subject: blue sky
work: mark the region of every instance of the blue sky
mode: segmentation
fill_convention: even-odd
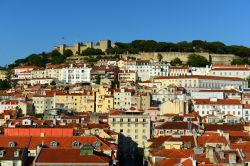
[[[212,41],[221,41],[229,45],[235,44],[240,45],[250,46],[250,0],[0,0],[0,65],[8,64],[19,58],[23,58],[33,53],[39,53],[43,51],[51,51],[53,47],[63,42],[70,45],[75,42],[97,41],[101,39],[109,39],[115,41],[129,42],[136,39],[150,39],[158,41],[178,42],[179,41],[190,41],[197,39]],[[65,37],[64,42],[60,37]]]

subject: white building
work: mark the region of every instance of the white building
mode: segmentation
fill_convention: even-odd
[[[161,84],[162,87],[166,87],[170,85],[173,85],[186,88],[189,91],[195,91],[203,89],[237,89],[246,88],[248,87],[248,83],[245,79],[234,77],[226,77],[210,76],[192,75],[188,75],[186,76],[161,76],[154,78],[154,82],[162,83]]]
[[[209,75],[214,76],[220,76],[231,77],[248,78],[250,75],[250,67],[248,66],[228,66],[230,67],[226,66],[227,67],[220,66],[217,66],[213,67],[209,73]]]
[[[213,115],[226,115],[228,114],[233,115],[239,117],[243,117],[242,106],[241,100],[235,99],[220,99],[212,98],[210,99],[194,99],[193,102],[194,107],[194,111],[199,113],[200,116]]]
[[[32,77],[32,71],[35,69],[39,69],[39,67],[37,66],[19,66],[21,67],[16,67],[14,70],[14,77],[13,75],[12,79],[31,79]]]
[[[132,95],[133,90],[129,89],[116,89],[114,92],[114,109],[123,109],[128,110],[132,105],[132,97],[133,93]]]
[[[60,77],[59,81],[66,83],[73,83],[90,82],[90,74],[91,68],[88,68],[85,63],[84,65],[70,65],[69,67],[65,67],[61,69]]]

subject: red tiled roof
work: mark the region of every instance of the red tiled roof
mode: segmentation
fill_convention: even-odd
[[[224,131],[244,131],[244,125],[240,124],[221,124],[223,125],[219,124],[204,124],[204,127],[205,131],[215,131],[219,130]]]
[[[216,89],[205,89],[207,90],[203,89],[205,90],[199,90],[199,92],[218,92],[231,93],[239,93],[239,91],[234,89],[227,90],[225,89],[218,89],[220,90]]]
[[[221,136],[201,136],[197,138],[197,141],[198,145],[203,146],[205,146],[206,143],[221,143],[226,145],[227,143],[227,141],[225,137]]]
[[[239,67],[241,68],[237,67],[226,67],[220,68],[222,67],[215,67],[217,68],[212,68],[212,70],[229,70],[238,71],[236,70],[241,71],[246,71],[250,70],[250,68],[246,67]]]
[[[110,158],[95,154],[91,155],[80,155],[80,149],[58,149],[46,148],[42,148],[39,155],[35,162],[38,163],[79,163],[77,164],[81,163],[85,165],[92,164],[97,164],[97,165],[105,163],[108,164],[110,160]]]
[[[16,69],[23,69],[28,68],[37,69],[41,67],[36,66],[20,66],[15,68]]]
[[[37,146],[41,144],[42,144],[47,147],[50,147],[50,143],[53,141],[59,142],[58,143],[58,148],[65,148],[69,149],[72,148],[72,143],[75,141],[79,141],[80,144],[83,145],[87,143],[92,144],[97,141],[101,143],[101,145],[100,147],[96,147],[96,150],[112,150],[109,144],[100,138],[99,138],[95,136],[74,136],[70,137],[32,137],[29,145],[29,149],[36,149]]]
[[[16,147],[21,148],[27,147],[31,138],[32,137],[26,137],[10,136],[0,136],[0,147],[7,147],[9,146],[9,142],[13,142],[12,141],[16,143]]]
[[[110,110],[109,114],[112,115],[121,115],[119,114],[126,112],[122,110]]]
[[[212,101],[209,99],[195,99],[193,100],[196,106],[197,105],[241,105],[241,100],[235,99],[219,99],[216,101]]]
[[[169,158],[185,158],[190,157],[194,154],[194,150],[190,149],[181,149],[183,150],[179,149],[163,149],[156,152],[154,152],[153,151],[152,156],[157,156]]]
[[[244,81],[244,79],[236,77],[228,77],[212,76],[196,75],[183,75],[185,76],[181,75],[183,76],[159,76],[154,78],[157,79],[205,79],[220,80],[231,80],[240,81]]]
[[[109,124],[106,123],[100,124],[89,123],[87,126],[89,129],[98,128],[102,129],[105,128],[109,128]]]
[[[243,109],[250,109],[250,104],[243,104]]]
[[[188,122],[166,122],[160,125],[155,127],[155,129],[187,129],[185,130],[189,129],[189,127]],[[196,124],[192,123],[192,129],[197,129],[198,127]]]
[[[191,145],[195,145],[194,141],[194,137],[192,136],[182,136],[178,137],[166,136],[161,136],[159,137],[150,139],[149,141],[148,139],[148,142],[152,142],[152,144],[148,147],[151,148],[158,148],[165,142],[178,142],[180,141],[186,143],[190,143]]]

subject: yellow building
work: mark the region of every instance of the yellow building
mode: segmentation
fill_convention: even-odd
[[[178,99],[174,99],[172,100],[168,100],[161,104],[160,107],[160,115],[169,114],[183,114],[188,113],[188,102],[183,100]]]
[[[55,95],[55,107],[53,108],[62,108],[73,111],[78,112],[85,112],[89,111],[94,112],[95,108],[95,98],[94,93],[90,92],[87,92],[83,93],[68,94],[60,95]]]
[[[5,80],[7,77],[7,71],[5,70],[0,70],[0,80]]]
[[[45,78],[45,72],[44,68],[38,68],[31,71],[32,78]]]
[[[119,111],[121,110],[111,110],[110,113],[108,120],[110,127],[110,129],[116,132],[121,133],[122,136],[120,141],[124,144],[123,148],[130,148],[131,145],[133,149],[134,147],[133,141],[134,142],[138,145],[135,146],[141,147],[145,147],[148,139],[150,138],[150,115],[137,110]]]
[[[113,98],[112,92],[111,92],[109,87],[104,85],[100,85],[97,90],[96,93],[96,112],[105,113],[109,112],[109,110],[113,109],[114,100],[114,96]]]
[[[118,75],[118,80],[121,81],[126,81],[124,82],[131,81],[136,82],[137,78],[136,72],[131,70],[123,70],[119,72]]]

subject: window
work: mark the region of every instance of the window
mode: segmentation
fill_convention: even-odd
[[[54,141],[53,140],[50,144],[51,147],[57,147],[58,146],[58,142]]]
[[[10,142],[9,143],[9,147],[15,147],[16,145],[17,144],[13,141],[12,141]]]
[[[75,148],[80,146],[80,142],[79,141],[75,141],[71,144],[73,145],[71,146]]]

